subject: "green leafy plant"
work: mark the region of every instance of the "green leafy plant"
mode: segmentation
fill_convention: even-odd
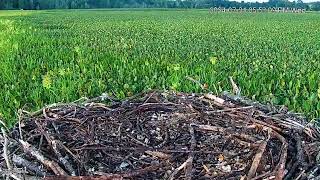
[[[26,108],[31,111],[38,109],[47,104],[73,101],[83,96],[98,96],[105,92],[123,98],[146,89],[171,89],[188,92],[201,92],[201,88],[184,77],[188,76],[196,79],[208,89],[216,93],[231,89],[228,76],[232,76],[241,89],[242,94],[260,101],[286,105],[292,110],[305,113],[311,117],[319,117],[320,109],[320,75],[320,31],[319,13],[289,14],[258,13],[253,16],[249,13],[224,13],[210,14],[206,11],[198,10],[183,11],[139,10],[76,10],[70,11],[52,10],[50,11],[30,11],[22,13],[17,11],[0,11],[0,116],[10,124],[16,121],[16,113],[19,108]]]

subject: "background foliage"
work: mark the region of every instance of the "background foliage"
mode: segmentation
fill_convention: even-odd
[[[195,10],[141,10],[106,10],[32,11],[0,11],[0,117],[13,123],[19,108],[34,110],[54,102],[70,102],[84,96],[91,97],[106,92],[121,98],[148,89],[172,89],[188,92],[201,92],[200,88],[184,77],[189,76],[199,80],[215,93],[232,89],[227,76],[232,76],[242,89],[242,94],[261,101],[287,105],[292,110],[305,113],[311,117],[319,117],[320,109],[320,28],[319,13],[294,14],[268,13],[217,13],[211,14],[207,11]]]

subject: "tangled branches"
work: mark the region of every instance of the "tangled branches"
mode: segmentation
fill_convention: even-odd
[[[315,179],[320,177],[319,169],[320,133],[316,126],[309,123],[302,117],[289,112],[284,108],[267,106],[239,97],[235,97],[228,94],[219,97],[209,94],[190,94],[154,91],[139,95],[122,102],[106,97],[87,100],[83,103],[73,104],[61,104],[48,107],[34,113],[24,113],[18,125],[7,135],[4,130],[1,139],[2,144],[1,149],[3,157],[0,161],[0,173],[14,179],[41,178],[48,179],[64,179],[68,180],[79,179],[160,179],[271,179]]]

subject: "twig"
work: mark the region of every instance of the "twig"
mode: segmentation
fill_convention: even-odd
[[[193,151],[180,149],[173,149],[171,150],[161,149],[145,148],[147,147],[140,148],[136,147],[138,148],[123,147],[119,148],[107,146],[97,146],[93,147],[85,147],[73,149],[73,150],[77,151],[90,150],[97,150],[114,151],[118,152],[123,151],[135,151],[139,152],[152,151],[157,151],[165,153],[189,153],[193,152],[195,153],[212,154],[221,154],[221,152],[210,151],[198,150]]]
[[[233,93],[237,96],[240,96],[241,90],[242,89],[238,88],[237,84],[236,84],[231,76],[229,78],[233,89]]]
[[[36,148],[32,147],[29,143],[22,140],[19,140],[19,141],[23,148],[24,152],[29,154],[35,158],[39,161],[44,165],[49,168],[57,175],[67,175],[67,174],[58,164],[53,161],[51,161],[43,156]]]
[[[301,170],[303,171],[293,180],[298,180],[305,175],[305,170]]]
[[[240,103],[246,105],[250,106],[254,106],[254,107],[263,111],[268,112],[274,111],[276,110],[275,108],[268,105],[264,105],[258,102],[253,101],[240,96],[235,96],[231,94],[228,92],[224,92],[223,95],[225,98],[234,102]]]
[[[190,180],[192,179],[192,170],[194,155],[196,153],[192,152],[191,153],[190,151],[188,159],[190,160],[186,166],[185,173],[185,179]],[[192,151],[194,150],[196,146],[196,142],[194,129],[192,123],[189,127],[189,130],[191,138],[190,142],[190,144],[191,142],[190,149]]]
[[[287,158],[288,143],[286,139],[281,135],[275,131],[272,130],[271,133],[271,135],[279,139],[282,143],[281,153],[279,161],[277,167],[276,166],[277,170],[275,176],[276,176],[276,180],[282,180],[285,174],[285,166]]]
[[[7,168],[9,169],[7,170],[11,170],[12,168],[8,155],[9,153],[8,147],[9,143],[7,137],[7,135],[4,129],[5,128],[1,128],[2,134],[4,139],[3,150],[3,156],[5,160]]]
[[[217,132],[225,132],[226,130],[224,128],[216,126],[206,125],[199,125],[192,123],[191,125],[196,128],[200,130],[212,131]]]
[[[73,153],[72,153],[70,149],[64,145],[61,141],[57,140],[55,140],[59,145],[61,147],[73,157],[73,159],[79,163],[80,163],[80,161],[77,156]]]
[[[75,170],[74,169],[69,161],[67,161],[67,159],[62,156],[58,148],[57,142],[54,140],[50,143],[52,143],[52,147],[59,160],[64,166],[69,173],[71,173],[71,176],[75,176],[76,174]]]
[[[242,117],[246,120],[249,120],[254,123],[259,124],[265,127],[271,128],[274,131],[282,132],[284,130],[280,128],[271,124],[267,123],[263,121],[261,121],[257,119],[246,116],[244,113],[240,112],[238,112],[239,117],[243,116]]]
[[[277,132],[270,128],[271,127],[264,126],[263,129],[265,131],[270,132],[270,135],[278,139],[282,142],[281,152],[280,156],[279,161],[276,167],[275,178],[277,180],[282,180],[284,178],[285,172],[285,168],[287,157],[288,143],[286,139],[281,135]]]
[[[126,136],[130,138],[138,144],[139,144],[145,147],[149,147],[147,144],[142,142],[138,140],[132,136],[128,134]]]
[[[208,111],[204,112],[207,113],[209,115],[217,113],[221,113],[225,112],[234,111],[240,110],[251,109],[254,107],[252,106],[245,106],[247,107],[232,108],[230,108],[222,110]]]
[[[200,81],[194,79],[194,78],[187,76],[186,75],[186,79],[187,79],[195,83],[203,90],[207,90],[207,88],[203,85],[202,85]]]
[[[146,98],[146,99],[143,103],[143,104],[148,103],[148,102],[156,92],[157,91],[153,92]]]
[[[156,170],[160,168],[163,164],[164,163],[159,163],[155,165],[154,165],[138,170],[126,173],[120,174],[116,174],[102,173],[104,172],[98,173],[102,175],[100,176],[95,176],[97,177],[91,176],[61,176],[49,177],[45,177],[44,180],[121,180],[125,178],[127,179],[129,178],[133,178]]]
[[[162,152],[156,151],[152,151],[149,150],[145,151],[145,153],[154,157],[156,157],[162,159],[170,159],[172,156],[168,154]]]
[[[251,143],[243,141],[237,138],[238,134],[231,134],[231,133],[226,131],[226,129],[221,127],[208,125],[199,125],[192,123],[191,125],[198,129],[199,130],[207,131],[211,131],[223,133],[229,134],[228,137],[234,137],[237,142],[242,145],[250,147],[255,147],[259,146],[259,145],[255,143]]]
[[[186,161],[173,171],[169,178],[167,179],[172,180],[177,179],[175,177],[179,172],[180,171],[186,167],[193,159],[194,158],[189,157]]]
[[[12,173],[11,174],[12,168],[12,167],[10,163],[9,156],[8,158],[9,153],[8,148],[9,143],[7,137],[7,135],[4,128],[1,128],[2,134],[4,139],[3,148],[3,156],[5,160],[7,168],[8,169],[10,173],[9,172],[9,176],[13,178],[13,179],[20,180],[20,178],[16,175]],[[9,179],[9,177],[6,178]]]
[[[184,168],[186,168],[185,172],[186,178],[187,179],[192,179],[192,163],[194,158],[194,154],[192,151],[189,155],[188,159],[180,166],[174,170],[171,175],[170,174],[169,180],[174,180],[176,175]],[[195,124],[191,124],[189,128],[190,133],[191,137],[191,144],[190,148],[191,152],[196,146],[196,141],[194,133],[194,128],[192,127],[196,125]]]
[[[124,180],[122,179],[124,178],[119,175],[110,175],[108,176],[98,176],[94,177],[88,176],[53,176],[55,177],[51,176],[49,176],[42,179],[44,180]]]
[[[38,116],[38,115],[42,114],[45,109],[49,109],[57,107],[68,106],[80,106],[79,104],[75,103],[54,103],[50,105],[49,105],[34,112],[30,112],[23,110],[21,111],[32,117]]]
[[[35,121],[36,124],[46,139],[49,145],[51,145],[51,147],[58,158],[58,159],[64,166],[69,173],[71,173],[72,176],[75,176],[76,174],[74,169],[70,163],[63,157],[59,149],[58,148],[57,142],[52,138],[49,135],[43,128],[41,124],[37,121]]]
[[[270,130],[269,128],[268,135],[268,136],[266,140],[261,143],[254,158],[250,169],[248,173],[247,178],[248,180],[253,178],[254,177],[255,177],[256,172],[261,160],[262,156],[265,151],[265,150],[270,138]]]
[[[221,107],[225,107],[226,101],[223,99],[211,94],[206,94],[203,96],[207,99],[212,100],[215,105]]]
[[[310,171],[308,175],[308,179],[312,179],[315,178],[315,175],[320,168],[320,163],[319,165],[315,167]],[[320,179],[320,176],[319,177]]]

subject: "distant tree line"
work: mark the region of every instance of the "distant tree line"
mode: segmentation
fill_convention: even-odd
[[[264,7],[266,8],[271,7],[278,7],[299,8],[303,9],[319,11],[320,9],[320,2],[312,3],[304,3],[300,0],[297,0],[292,2],[288,0],[270,0],[267,2],[262,3],[256,2],[252,3],[244,1],[240,2],[225,0],[0,0],[0,9],[26,9],[30,10],[51,9],[69,9],[92,8],[199,8],[222,7],[228,8],[230,7],[241,8]]]

